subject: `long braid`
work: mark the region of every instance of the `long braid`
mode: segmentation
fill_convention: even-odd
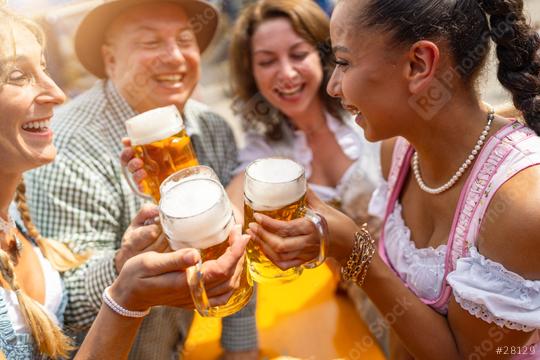
[[[67,357],[69,353],[73,348],[70,338],[64,335],[62,331],[44,311],[37,301],[24,293],[19,287],[13,265],[8,254],[4,250],[0,250],[0,272],[3,285],[15,292],[23,318],[29,327],[38,351],[54,359]]]
[[[498,78],[502,85],[512,93],[514,106],[522,112],[527,123],[540,136],[540,36],[528,23],[523,12],[523,0],[478,0],[481,6],[490,17],[491,37],[497,45],[496,51],[499,61]]]
[[[26,190],[24,182],[22,180],[17,189],[15,198],[19,212],[26,228],[30,236],[34,238],[43,254],[47,258],[54,268],[60,272],[64,272],[80,265],[89,257],[85,254],[82,255],[73,253],[67,246],[57,241],[56,241],[42,237],[37,229],[31,220],[30,214],[25,195]]]

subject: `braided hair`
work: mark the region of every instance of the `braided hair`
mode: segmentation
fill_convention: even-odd
[[[499,61],[498,78],[502,85],[511,92],[515,107],[522,112],[527,123],[536,133],[540,135],[540,35],[530,27],[523,13],[523,0],[478,0],[481,6],[490,17],[491,37],[497,45],[496,51]]]
[[[33,299],[22,291],[19,287],[13,265],[8,254],[3,250],[0,249],[0,273],[3,286],[10,289],[15,292],[23,318],[29,327],[38,351],[52,358],[65,358],[73,348],[71,341],[44,311],[37,301]]]
[[[89,257],[85,254],[75,254],[65,245],[57,241],[45,238],[41,236],[36,227],[31,220],[30,213],[25,194],[26,190],[25,184],[22,180],[17,189],[15,199],[19,213],[30,236],[35,240],[43,254],[57,271],[64,272],[80,265]]]

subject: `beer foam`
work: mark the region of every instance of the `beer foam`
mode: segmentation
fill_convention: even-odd
[[[173,250],[188,247],[193,247],[199,249],[204,249],[219,244],[226,239],[234,223],[231,205],[221,184],[208,178],[195,178],[182,181],[161,195],[160,207],[160,217],[164,231],[168,238]]]
[[[303,175],[304,171],[303,167],[290,159],[271,158],[256,160],[246,168],[245,195],[252,203],[254,210],[264,211],[278,209],[284,206],[292,203],[302,197],[306,190],[305,177],[303,181],[294,181]]]
[[[128,135],[131,140],[133,146],[149,144],[161,140],[165,139],[180,132],[183,128],[183,121],[180,114],[174,105],[158,108],[140,114],[126,121],[125,124]]]

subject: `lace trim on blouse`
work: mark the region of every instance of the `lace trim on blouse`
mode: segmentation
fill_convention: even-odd
[[[528,332],[540,328],[540,281],[527,280],[515,273],[507,270],[503,265],[488,259],[481,255],[475,247],[470,247],[470,256],[458,259],[456,266],[456,270],[447,276],[447,280],[453,290],[454,296],[457,302],[472,315],[489,323],[494,323],[501,327]]]
[[[472,315],[489,323],[494,323],[499,326],[522,331],[532,331],[540,327],[540,281],[527,280],[515,273],[505,269],[503,265],[488,259],[481,255],[475,247],[471,246],[469,256],[458,259],[456,269],[447,276],[446,280],[452,288],[457,303]],[[444,280],[444,269],[447,246],[443,245],[436,248],[428,248],[418,249],[412,241],[410,232],[401,215],[401,205],[397,203],[393,212],[389,216],[385,225],[385,246],[390,262],[401,278],[417,296],[434,301],[438,296]],[[388,186],[383,182],[375,192],[370,202],[369,211],[372,215],[383,218],[388,194]]]

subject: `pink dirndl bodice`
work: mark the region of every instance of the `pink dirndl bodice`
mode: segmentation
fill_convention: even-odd
[[[476,241],[482,222],[493,196],[500,187],[519,172],[532,166],[540,165],[540,138],[530,129],[517,122],[513,122],[505,126],[487,141],[479,155],[463,188],[456,209],[446,248],[443,283],[441,285],[439,296],[433,299],[424,299],[419,296],[422,301],[440,313],[445,314],[452,290],[446,280],[448,274],[455,270],[457,260],[469,255],[469,249],[476,246]],[[409,170],[414,149],[405,139],[399,138],[395,144],[390,172],[388,178],[388,193],[384,216],[384,224],[379,243],[379,253],[384,262],[399,276],[399,273],[389,259],[385,242],[385,229],[388,218],[394,211]],[[405,280],[405,285],[409,286]]]

